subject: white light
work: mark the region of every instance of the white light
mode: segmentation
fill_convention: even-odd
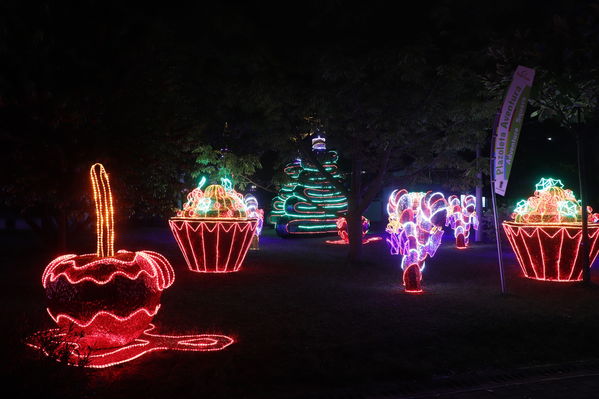
[[[552,141],[552,137],[547,137],[548,142],[549,141]]]

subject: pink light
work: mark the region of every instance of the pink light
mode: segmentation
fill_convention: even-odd
[[[478,229],[479,222],[476,215],[476,198],[472,195],[466,195],[461,198],[455,195],[448,196],[447,217],[446,226],[450,226],[454,231],[454,236],[456,240],[456,247],[459,249],[467,249],[469,242],[469,236],[471,228]]]
[[[337,245],[345,245],[349,244],[349,237],[347,225],[347,221],[345,217],[341,217],[336,220],[337,232],[341,240],[327,240],[326,243]],[[366,217],[362,216],[361,218],[362,230],[362,244],[367,244],[371,242],[377,241],[381,239],[381,237],[375,237],[365,238],[370,226],[370,222]]]
[[[386,230],[389,235],[387,241],[390,246],[391,255],[402,255],[401,266],[404,272],[403,281],[406,291],[412,293],[418,293],[422,291],[421,286],[422,272],[425,267],[425,258],[434,256],[440,244],[443,233],[442,227],[446,222],[447,203],[441,192],[411,193],[404,189],[392,191],[388,201],[387,208],[389,220]]]
[[[233,338],[223,335],[209,334],[187,335],[161,335],[150,332],[156,327],[150,324],[140,337],[130,343],[117,348],[91,349],[87,358],[88,362],[84,367],[93,368],[105,368],[131,361],[151,352],[168,350],[179,351],[201,352],[222,350],[235,342]],[[45,352],[40,342],[41,335],[48,334],[59,340],[64,340],[66,336],[57,329],[51,329],[33,335],[26,340],[26,344],[35,349],[44,351],[47,356],[52,354]],[[77,365],[81,359],[81,354],[85,354],[86,350],[78,343],[65,341],[62,345],[68,345],[70,356],[67,361],[69,365]],[[58,346],[57,352],[66,348]],[[56,358],[60,361],[61,357]]]

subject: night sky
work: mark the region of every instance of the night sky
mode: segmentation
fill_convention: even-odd
[[[556,43],[549,38],[557,17],[574,19],[584,17],[591,2],[536,1],[524,2],[507,0],[489,5],[483,1],[454,1],[413,2],[392,8],[388,2],[361,2],[353,5],[340,1],[312,1],[287,4],[235,4],[197,3],[167,7],[146,4],[142,7],[86,0],[70,6],[46,3],[4,2],[0,13],[2,65],[0,69],[0,122],[4,127],[5,146],[14,157],[1,164],[8,170],[16,162],[26,164],[21,175],[8,177],[5,186],[37,173],[49,173],[55,162],[40,162],[44,155],[58,151],[68,155],[63,162],[64,175],[73,170],[83,171],[82,165],[90,159],[111,156],[118,171],[123,170],[123,179],[141,179],[130,170],[156,163],[156,176],[163,166],[140,156],[139,165],[123,165],[131,148],[157,153],[177,151],[163,134],[168,130],[178,139],[177,132],[195,129],[222,129],[223,119],[242,127],[253,124],[251,129],[277,129],[253,110],[237,103],[253,104],[261,101],[247,95],[257,80],[277,88],[292,81],[311,91],[319,85],[306,74],[306,67],[326,57],[356,59],[375,50],[391,53],[424,44],[435,47],[435,61],[462,55],[471,58],[472,69],[483,74],[496,68],[481,55],[488,46],[523,35],[522,42],[540,43],[534,51],[550,53]],[[568,187],[578,191],[574,139],[554,122],[540,122],[526,118],[508,190],[508,204],[530,193],[535,182],[542,176],[562,177]],[[290,155],[274,144],[271,150],[260,149],[264,168],[258,175],[266,181],[277,172],[267,167]],[[5,205],[11,208],[28,195],[13,188],[6,189],[10,198]],[[591,202],[599,202],[595,175],[591,173]],[[178,166],[167,167],[165,180],[174,178]],[[224,110],[227,117],[211,118]],[[189,155],[185,142],[180,148]],[[32,193],[34,198],[44,197],[41,193]],[[81,180],[72,182],[74,191]],[[188,155],[183,157],[188,163],[192,158]]]

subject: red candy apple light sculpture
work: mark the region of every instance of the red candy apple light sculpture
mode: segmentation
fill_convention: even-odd
[[[174,271],[167,259],[155,252],[149,251],[132,252],[123,250],[114,253],[114,211],[108,176],[102,164],[94,164],[90,171],[97,217],[97,250],[95,254],[78,255],[72,254],[60,256],[52,261],[43,272],[42,281],[48,303],[47,311],[59,328],[38,333],[28,339],[27,344],[70,364],[79,364],[82,354],[87,353],[85,366],[99,368],[106,367],[134,359],[148,352],[167,349],[200,351],[221,349],[234,342],[230,337],[215,335],[165,336],[149,333],[153,327],[150,323],[160,308],[160,299],[162,291],[174,283]],[[49,349],[47,345],[49,341],[56,343]]]
[[[174,282],[174,272],[168,261],[160,254],[149,251],[132,252],[124,250],[114,253],[114,238],[113,205],[108,176],[101,164],[94,164],[90,171],[97,217],[97,250],[95,254],[79,255],[71,254],[58,257],[47,266],[42,277],[42,281],[48,301],[48,312],[59,327],[65,329],[70,326],[73,333],[82,335],[79,344],[95,348],[101,348],[125,345],[141,335],[160,308],[160,293]]]
[[[255,233],[257,225],[257,219],[248,217],[242,195],[233,190],[231,182],[227,179],[223,179],[223,185],[210,185],[202,192],[202,186],[206,179],[202,179],[201,184],[188,195],[188,200],[183,209],[173,218],[169,222],[172,232],[191,271],[198,272],[218,273],[233,272],[240,270]]]
[[[579,250],[582,239],[581,206],[574,196],[571,190],[564,190],[560,180],[548,179],[543,178],[537,185],[534,195],[527,200],[520,200],[512,215],[513,221],[503,221],[503,227],[511,246],[515,253],[525,277],[540,280],[562,282],[580,281],[582,277],[582,261],[579,255]],[[588,226],[590,247],[589,251],[591,263],[595,260],[599,251],[599,227],[597,214],[592,214],[589,208],[589,222]]]

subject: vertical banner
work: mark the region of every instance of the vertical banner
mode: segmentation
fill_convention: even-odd
[[[494,143],[494,175],[495,179],[494,188],[495,193],[504,196],[505,194],[512,165],[520,133],[531,88],[535,74],[535,70],[522,66],[518,66],[515,72],[502,106],[496,128],[496,133]]]

